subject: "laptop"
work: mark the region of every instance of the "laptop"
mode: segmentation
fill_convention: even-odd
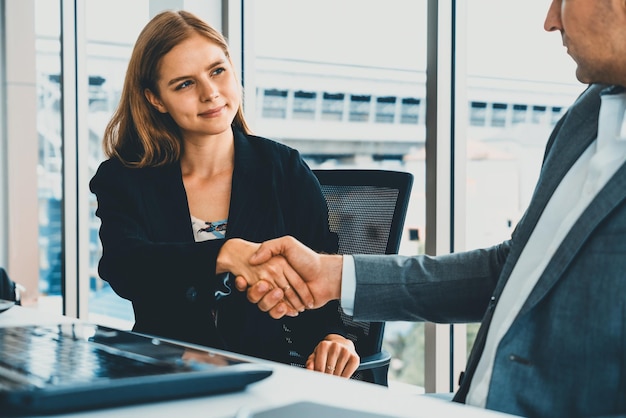
[[[244,390],[247,385],[270,376],[272,371],[269,366],[246,361],[216,350],[202,350],[140,334],[87,323],[65,323],[53,325],[0,327],[0,415],[48,414],[196,396],[200,396]]]

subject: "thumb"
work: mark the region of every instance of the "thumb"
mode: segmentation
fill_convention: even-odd
[[[255,251],[248,261],[252,265],[257,265],[262,264],[270,260],[272,256],[272,253],[270,249],[266,247],[264,242],[260,248]]]
[[[276,239],[270,240],[262,243],[261,245],[249,259],[249,263],[252,265],[257,265],[262,264],[270,260],[274,256],[279,255],[283,252],[283,247],[281,237]]]

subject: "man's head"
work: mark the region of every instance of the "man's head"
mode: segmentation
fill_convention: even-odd
[[[547,31],[560,31],[562,36],[563,44],[577,65],[576,76],[582,83],[598,83],[626,85],[626,1],[622,0],[552,0],[544,25]]]

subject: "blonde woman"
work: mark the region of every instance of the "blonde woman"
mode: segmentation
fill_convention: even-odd
[[[336,252],[336,236],[329,231],[326,205],[316,178],[297,151],[276,142],[250,134],[241,108],[242,91],[223,35],[203,21],[186,11],[165,11],[154,17],[140,33],[130,60],[120,103],[105,131],[103,146],[108,159],[102,163],[89,186],[97,198],[103,252],[98,272],[120,296],[132,301],[135,317],[134,330],[220,348],[284,363],[305,364],[308,368],[349,378],[360,362],[352,342],[344,337],[336,302],[279,322],[262,312],[231,285],[236,276],[272,278],[272,282],[283,285],[288,299],[300,310],[305,310],[285,277],[292,273],[288,264],[277,259],[259,267],[247,264],[260,242],[289,233],[321,252]]]

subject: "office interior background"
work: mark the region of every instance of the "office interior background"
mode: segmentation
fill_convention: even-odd
[[[87,184],[103,157],[101,146],[102,132],[118,101],[128,60],[136,37],[149,18],[164,9],[186,9],[202,17],[226,35],[245,90],[245,113],[255,133],[298,148],[312,168],[377,168],[412,172],[415,179],[400,254],[441,254],[492,245],[508,238],[530,199],[550,130],[584,87],[574,79],[574,64],[563,49],[559,33],[545,33],[542,23],[550,1],[454,0],[314,0],[0,0],[0,232],[0,263],[25,289],[25,303],[55,314],[64,314],[128,329],[133,323],[131,304],[115,295],[96,272],[100,251],[95,199]],[[388,322],[384,347],[393,354],[389,380],[414,391],[443,392],[454,390],[477,325]]]

